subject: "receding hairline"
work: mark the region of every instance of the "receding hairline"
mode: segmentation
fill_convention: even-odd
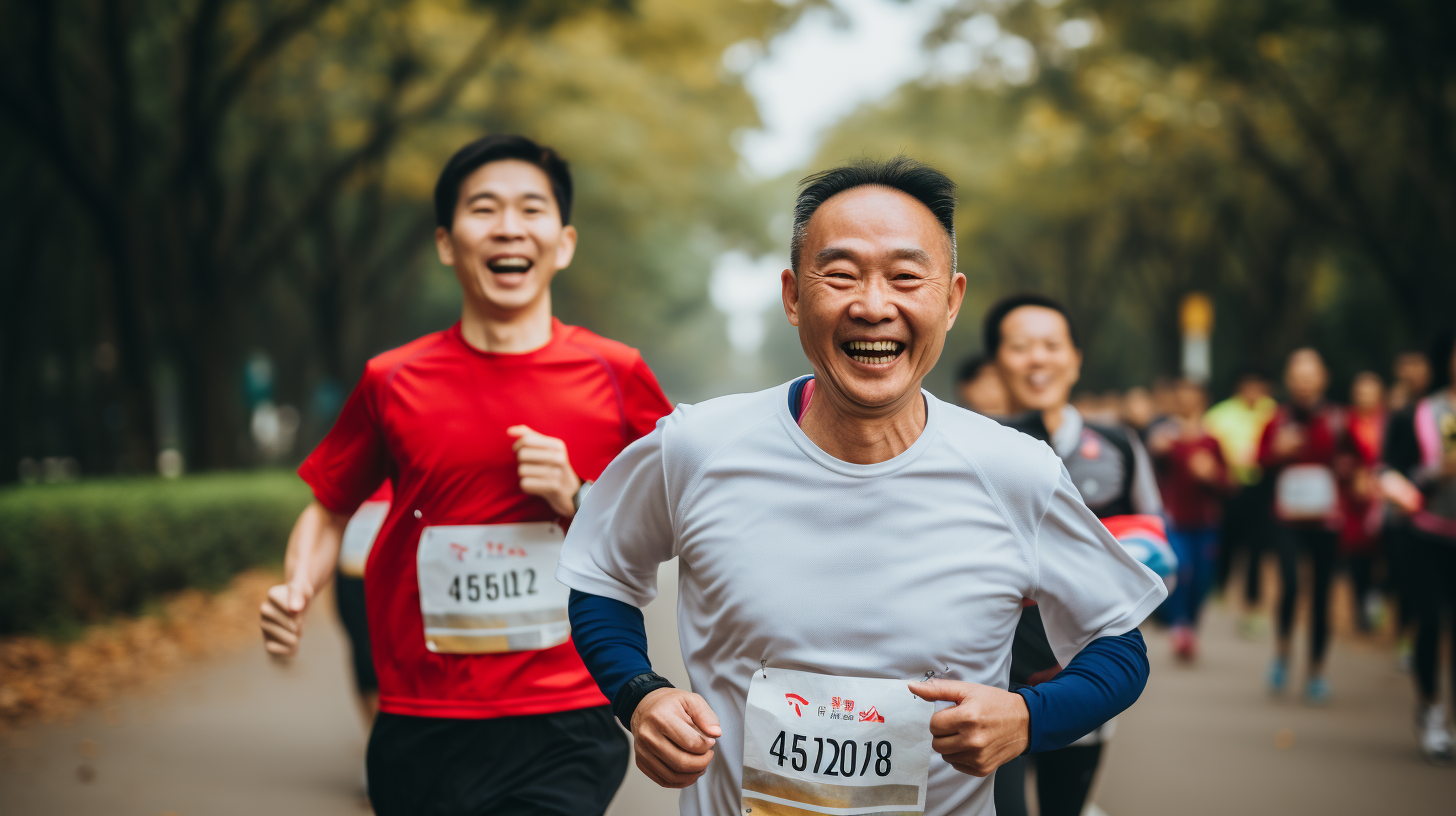
[[[893,193],[914,203],[935,222],[937,233],[944,238],[948,255],[948,270],[952,277],[956,272],[956,251],[954,234],[949,233],[931,208],[913,195],[889,185],[877,183],[864,183],[839,191],[821,201],[804,224],[805,237],[811,232],[814,220],[832,202],[841,196],[863,190],[872,190]],[[890,251],[891,259],[910,260],[924,263],[928,266],[934,264],[934,256],[928,251],[919,247],[902,247]],[[857,253],[847,247],[838,247],[830,245],[814,253],[813,263],[820,264],[848,257]],[[794,258],[792,266],[797,267],[801,258]],[[794,275],[798,275],[798,270],[793,268]],[[800,247],[801,255],[806,247]]]

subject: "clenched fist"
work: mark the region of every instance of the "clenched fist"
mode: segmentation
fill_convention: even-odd
[[[314,593],[307,580],[298,579],[291,583],[276,585],[270,588],[260,610],[261,626],[265,642],[265,650],[276,659],[286,660],[296,655],[303,628],[303,617]]]
[[[675,688],[660,688],[648,693],[640,702],[631,719],[636,766],[647,776],[662,787],[683,788],[693,784],[707,769],[713,757],[713,747],[722,731],[715,714],[700,695]]]
[[[507,435],[517,438],[512,447],[517,456],[520,485],[523,492],[543,497],[562,518],[572,518],[576,512],[573,498],[582,484],[569,462],[565,443],[560,439],[546,436],[525,425],[518,425],[507,428]]]
[[[909,684],[910,691],[925,700],[955,702],[956,706],[936,712],[930,720],[933,749],[958,771],[977,777],[985,777],[1001,765],[1024,752],[1029,742],[1029,712],[1021,695],[984,685],[958,681],[934,679]]]

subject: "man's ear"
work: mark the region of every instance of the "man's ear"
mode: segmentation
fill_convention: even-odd
[[[567,268],[573,259],[577,243],[578,234],[574,226],[568,225],[563,228],[556,252],[557,271]]]
[[[955,272],[952,277],[952,283],[949,294],[949,317],[947,325],[947,331],[954,326],[960,309],[963,303],[964,296],[967,286],[967,278],[963,273]]]
[[[792,269],[784,269],[781,274],[782,299],[785,313],[791,325],[797,327],[799,326],[798,312],[799,294],[797,283],[797,277]]]
[[[435,241],[439,260],[444,265],[454,267],[454,260],[453,243],[452,243],[449,230],[442,226],[437,226],[435,233]]]
[[[1075,347],[1073,351],[1075,359],[1073,370],[1073,376],[1072,385],[1075,386],[1080,380],[1081,371],[1084,357],[1081,349]]]

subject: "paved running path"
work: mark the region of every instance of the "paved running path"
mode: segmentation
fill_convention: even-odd
[[[270,664],[258,648],[200,668],[149,692],[130,694],[69,724],[39,724],[0,739],[0,813],[9,816],[224,816],[262,813],[355,816],[367,813],[359,797],[365,736],[350,696],[340,633],[329,619],[332,604],[319,604],[301,658],[286,672]],[[1169,659],[1166,638],[1149,631],[1154,677],[1141,702],[1121,718],[1095,799],[1110,816],[1265,814],[1450,814],[1456,811],[1456,769],[1429,768],[1417,756],[1410,731],[1412,696],[1408,677],[1394,671],[1388,651],[1357,641],[1337,641],[1332,653],[1333,703],[1324,710],[1310,710],[1293,700],[1270,701],[1259,686],[1269,646],[1235,639],[1232,619],[1214,606],[1206,622],[1203,658],[1194,669],[1177,666]],[[675,570],[664,566],[662,595],[647,611],[654,662],[676,682],[685,682],[675,636]],[[676,793],[658,789],[633,768],[609,816],[675,815]],[[1275,747],[1281,728],[1293,732],[1293,747]]]

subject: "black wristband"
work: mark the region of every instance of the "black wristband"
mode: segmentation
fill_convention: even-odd
[[[652,672],[648,672],[636,676],[628,681],[618,690],[612,707],[615,715],[625,728],[631,731],[631,721],[636,709],[644,697],[650,692],[660,688],[674,688],[673,684],[665,678]]]

